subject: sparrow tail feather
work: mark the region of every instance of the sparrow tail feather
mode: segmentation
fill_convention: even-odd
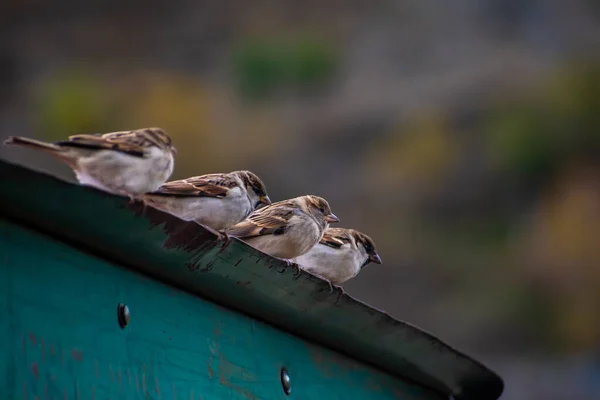
[[[33,148],[53,153],[56,153],[62,151],[60,147],[54,144],[41,141],[29,138],[22,137],[16,136],[11,136],[3,142],[6,145],[14,145]]]

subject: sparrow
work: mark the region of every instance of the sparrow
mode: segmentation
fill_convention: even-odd
[[[309,251],[313,246],[319,242],[330,223],[340,222],[338,218],[333,214],[327,201],[320,197],[312,195],[306,195],[278,202],[252,212],[245,220],[224,231],[227,235],[241,239],[250,245],[267,254],[284,259],[290,259],[301,255]]]
[[[129,197],[132,200],[147,192],[156,190],[171,176],[174,166],[174,157],[176,151],[167,132],[160,128],[146,128],[136,130],[115,132],[103,134],[82,134],[71,136],[66,140],[52,143],[44,142],[29,138],[14,136],[9,137],[3,144],[22,146],[44,151],[57,157],[73,169],[80,184],[93,187],[110,193]]]
[[[381,264],[382,260],[376,250],[373,240],[365,234],[353,229],[337,228],[328,228],[317,244],[306,253],[291,260],[299,265],[303,269],[326,280],[331,284],[338,285],[354,277],[371,262]]]
[[[236,171],[229,173],[215,173],[168,182],[153,192],[143,195],[143,200],[145,204],[173,215],[185,221],[193,221],[216,230],[222,230],[230,227],[243,220],[256,209],[262,206],[271,204],[265,186],[258,176],[249,171]]]

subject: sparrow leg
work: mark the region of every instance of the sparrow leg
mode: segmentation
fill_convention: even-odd
[[[335,302],[336,304],[342,296],[346,293],[343,287],[341,286],[334,285],[331,280],[319,275],[317,275],[317,276],[325,281],[329,286],[329,292],[332,293],[334,292],[334,288],[341,290],[338,296]]]
[[[214,248],[218,242],[224,241],[225,242],[221,247],[219,251],[220,254],[223,251],[228,247],[231,242],[231,238],[227,233],[220,231],[218,231],[206,225],[201,224],[197,223],[199,225],[216,236],[216,239]]]
[[[336,300],[335,303],[337,303],[344,294],[346,294],[345,290],[341,286],[337,286],[335,287],[340,289],[340,291],[339,295],[338,295]]]
[[[294,273],[295,279],[299,278],[300,274],[301,274],[301,270],[298,264],[293,262],[288,259],[281,259],[286,263],[286,267],[292,268],[294,269]]]
[[[324,279],[328,284],[329,285],[330,293],[333,293],[333,287],[334,287],[331,281],[327,279]]]
[[[342,286],[338,286],[333,284],[330,279],[322,278],[323,279],[328,283],[330,289],[330,293],[333,293],[334,289],[335,288],[340,290],[341,291],[340,296],[346,293]]]
[[[330,293],[333,293],[334,289],[334,287],[337,288],[339,288],[342,292],[343,295],[344,291],[342,287],[334,285],[331,280],[328,279],[321,275],[311,272],[311,274],[323,280],[328,284]]]
[[[221,238],[219,239],[224,241],[224,243],[219,251],[219,253],[223,252],[230,244],[231,243],[231,239],[229,235],[228,234],[224,232],[220,232]]]

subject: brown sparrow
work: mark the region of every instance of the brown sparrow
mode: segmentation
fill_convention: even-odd
[[[306,253],[292,260],[298,264],[303,269],[328,281],[332,284],[338,285],[354,277],[366,266],[373,262],[381,265],[382,261],[376,250],[374,242],[370,237],[356,230],[341,228],[329,228],[325,232],[320,242]]]
[[[333,214],[327,201],[321,197],[309,195],[299,197],[278,202],[254,211],[248,218],[225,231],[227,235],[239,238],[261,251],[276,257],[288,259],[300,256],[310,250],[322,237],[329,224],[340,220]]]
[[[148,128],[136,130],[101,134],[83,134],[71,136],[66,140],[53,143],[49,143],[23,137],[9,137],[4,143],[10,145],[16,145],[28,147],[44,151],[56,156],[73,169],[80,184],[94,187],[107,192],[130,197],[132,199],[147,192],[155,190],[167,180],[173,172],[176,150],[172,145],[169,135],[162,128]]]
[[[152,207],[168,213],[186,221],[193,221],[216,230],[222,230],[230,227],[243,220],[258,207],[271,204],[265,186],[258,176],[249,171],[236,171],[229,173],[217,173],[168,182],[153,192],[147,193],[143,196],[144,203]]]

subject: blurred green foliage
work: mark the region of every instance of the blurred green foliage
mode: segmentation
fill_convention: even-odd
[[[40,89],[36,104],[36,124],[40,132],[43,132],[45,138],[52,140],[63,139],[66,135],[85,132],[91,133],[102,132],[104,128],[110,129],[113,125],[114,116],[109,94],[105,86],[98,81],[77,71],[65,71],[46,82]]]
[[[334,77],[339,65],[339,58],[333,47],[321,40],[305,37],[293,39],[258,39],[246,40],[234,48],[233,55],[233,63],[235,76],[240,92],[249,98],[261,98],[271,95],[277,90],[284,88],[299,91],[313,90],[323,87]]]
[[[497,105],[491,115],[486,130],[489,135],[490,152],[497,167],[532,181],[553,177],[566,161],[581,156],[600,156],[600,70],[600,65],[590,64],[567,68],[537,90],[517,99],[510,99]]]
[[[271,43],[266,43],[254,41],[250,41],[241,45],[234,53],[234,65],[235,73],[239,87],[242,93],[250,97],[261,96],[269,94],[283,83],[284,79],[284,64],[279,49]]]

